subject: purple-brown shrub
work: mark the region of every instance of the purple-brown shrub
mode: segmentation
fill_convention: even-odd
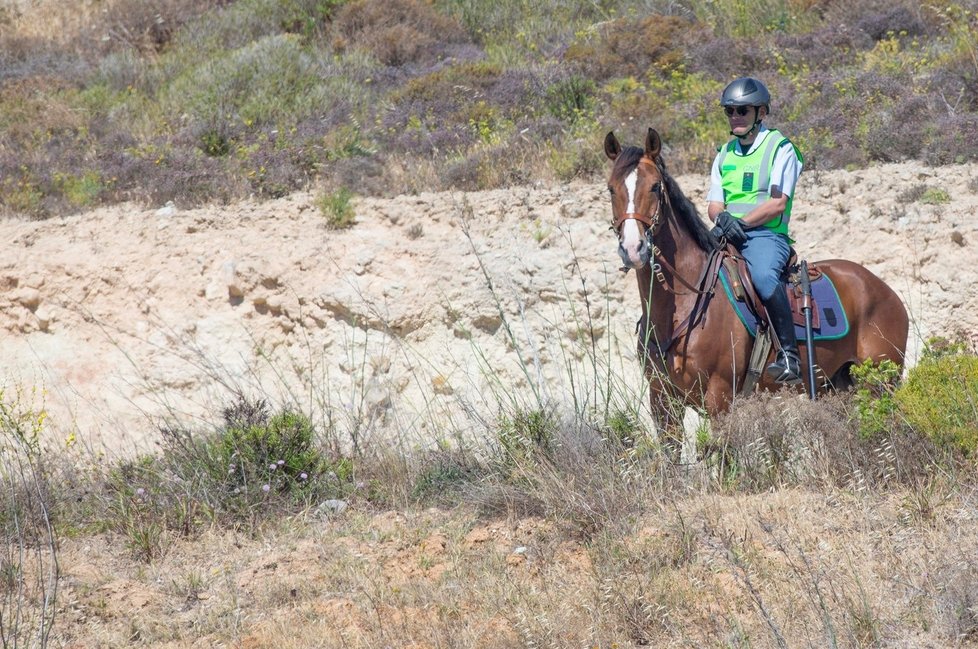
[[[455,46],[468,42],[468,36],[459,22],[448,16],[438,13],[430,4],[417,0],[355,0],[343,5],[336,14],[333,24],[332,47],[340,52],[350,48],[359,48],[370,52],[385,65],[396,67],[414,63],[431,63],[451,56]]]

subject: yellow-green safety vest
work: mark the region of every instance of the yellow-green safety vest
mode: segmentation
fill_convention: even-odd
[[[742,218],[757,206],[769,198],[770,180],[777,151],[784,145],[791,146],[799,161],[803,161],[802,155],[790,140],[776,130],[764,131],[765,140],[750,153],[746,155],[739,153],[736,139],[732,139],[721,150],[719,164],[726,208],[735,218]],[[783,213],[767,222],[763,226],[787,236],[793,197],[789,197],[787,204]]]

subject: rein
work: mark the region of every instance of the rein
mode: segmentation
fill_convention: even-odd
[[[652,272],[664,289],[674,295],[695,295],[696,299],[690,312],[673,331],[665,344],[655,343],[660,358],[665,359],[667,354],[680,338],[700,323],[715,292],[715,285],[719,278],[719,270],[723,260],[731,254],[723,249],[714,249],[710,252],[695,284],[686,280],[669,261],[662,256],[662,252],[651,240],[650,234],[658,228],[662,212],[662,203],[666,202],[670,214],[672,210],[667,191],[663,188],[653,213],[649,216],[635,212],[628,212],[614,219],[612,227],[619,235],[624,222],[631,219],[643,223],[653,256]],[[678,291],[668,284],[662,267],[669,271],[677,281],[689,291]],[[639,329],[643,328],[644,317],[638,324]],[[643,339],[646,333],[640,331]],[[645,346],[648,354],[647,340]]]
[[[661,250],[650,241],[652,251],[655,262],[652,269],[657,279],[667,291],[675,295],[703,294],[712,291],[712,285],[708,292],[696,287],[702,286],[711,266],[709,258],[696,282],[695,286],[683,278],[671,263],[661,257]],[[611,227],[620,236],[621,228],[626,220],[636,220],[644,225],[646,235],[657,228],[660,220],[662,203],[666,202],[671,213],[672,209],[667,193],[659,182],[662,193],[659,201],[657,201],[655,212],[649,216],[636,212],[625,213],[615,219]],[[663,266],[672,273],[676,279],[691,292],[678,292],[666,282],[661,266]],[[622,269],[627,273],[628,268]]]

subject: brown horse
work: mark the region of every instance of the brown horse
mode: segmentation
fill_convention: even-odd
[[[604,152],[614,163],[608,185],[612,200],[613,227],[617,232],[624,269],[635,269],[642,307],[639,348],[650,381],[653,415],[669,424],[669,401],[704,407],[710,415],[726,410],[745,380],[753,341],[721,289],[716,300],[715,263],[707,267],[717,244],[696,209],[667,172],[661,157],[661,140],[656,130],[649,128],[644,148],[621,146],[612,131],[605,137]],[[908,314],[896,292],[866,268],[846,260],[816,261],[817,267],[832,279],[851,325],[845,338],[815,342],[816,364],[829,383],[819,389],[850,387],[849,367],[870,358],[875,364],[887,359],[902,366],[909,328]],[[804,341],[800,342],[803,374],[808,376]],[[770,390],[780,387],[765,376],[759,387]]]

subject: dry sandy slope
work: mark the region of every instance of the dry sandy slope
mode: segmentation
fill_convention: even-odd
[[[492,412],[498,395],[528,398],[530,388],[563,402],[594,398],[587,355],[576,325],[590,320],[598,333],[597,356],[611,374],[636,393],[641,389],[631,333],[638,311],[633,277],[618,274],[614,240],[607,228],[610,210],[602,182],[458,194],[429,194],[356,202],[358,225],[347,231],[328,231],[311,194],[299,193],[277,201],[183,210],[179,205],[153,209],[126,204],[44,222],[10,219],[0,222],[0,341],[0,374],[8,399],[20,387],[20,401],[48,407],[52,435],[63,437],[74,431],[84,443],[120,449],[153,442],[156,422],[166,415],[193,426],[216,417],[231,389],[292,399],[321,418],[331,412],[334,427],[345,435],[416,434],[423,440],[474,426],[473,413]],[[809,259],[844,257],[863,263],[890,283],[910,306],[917,338],[959,330],[978,333],[977,196],[978,165],[932,168],[899,163],[851,172],[805,173],[792,222],[800,253]],[[906,203],[900,196],[918,186],[944,189],[952,198],[945,204]],[[702,207],[708,178],[690,175],[677,180]],[[29,391],[43,386],[44,397]]]

